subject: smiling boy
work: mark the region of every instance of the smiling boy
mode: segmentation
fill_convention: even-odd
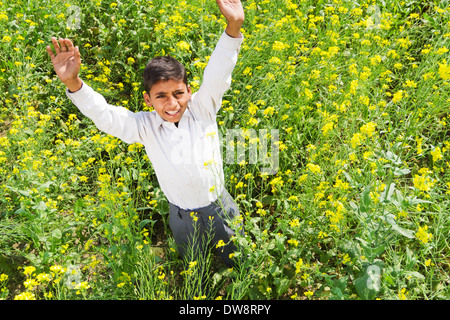
[[[177,61],[170,57],[156,57],[149,62],[144,71],[143,80],[145,92],[143,97],[146,104],[154,108],[153,112],[140,112],[134,113],[122,107],[109,105],[101,94],[96,92],[79,78],[81,60],[79,49],[68,39],[60,39],[52,38],[53,50],[49,45],[47,49],[57,76],[67,87],[66,94],[85,116],[89,117],[99,129],[128,143],[142,143],[155,171],[160,186],[170,204],[169,223],[181,257],[186,258],[188,246],[203,254],[206,250],[200,238],[210,229],[213,233],[212,244],[228,243],[217,251],[229,267],[234,264],[229,255],[236,249],[230,240],[234,233],[225,221],[239,216],[239,209],[225,188],[223,168],[220,150],[216,115],[221,106],[222,97],[231,84],[231,75],[236,63],[243,37],[240,31],[244,20],[244,12],[240,0],[216,0],[220,11],[227,21],[227,27],[220,38],[204,72],[202,85],[197,92],[192,93],[187,81],[185,68]],[[200,233],[194,235],[194,230]]]

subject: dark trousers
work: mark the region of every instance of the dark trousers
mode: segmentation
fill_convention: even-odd
[[[227,266],[231,267],[235,265],[233,259],[230,258],[230,254],[236,251],[236,246],[229,240],[235,233],[228,225],[227,220],[230,221],[239,215],[239,209],[227,191],[224,190],[219,198],[206,207],[190,210],[185,210],[169,203],[169,225],[171,229],[179,252],[183,260],[192,260],[205,255],[211,246],[216,249],[216,252],[220,255]],[[221,239],[225,245],[217,248],[215,247]],[[192,261],[184,261],[188,263]]]

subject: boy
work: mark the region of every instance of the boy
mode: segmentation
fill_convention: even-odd
[[[212,231],[212,244],[227,244],[219,248],[218,252],[229,267],[235,265],[229,255],[236,249],[229,239],[234,234],[225,221],[237,217],[240,212],[225,188],[223,169],[220,151],[216,115],[220,107],[223,94],[231,86],[231,77],[243,38],[240,32],[244,19],[243,7],[239,0],[216,0],[222,15],[227,19],[227,27],[219,40],[204,72],[203,82],[197,93],[193,94],[188,84],[185,69],[179,62],[170,57],[158,57],[151,60],[144,69],[144,100],[147,105],[153,107],[155,111],[134,113],[124,108],[109,105],[102,96],[87,85],[78,77],[81,61],[79,50],[69,39],[52,39],[53,48],[46,46],[57,76],[67,87],[66,94],[82,113],[93,121],[100,130],[117,137],[127,143],[140,143],[144,145],[147,154],[153,165],[160,187],[170,203],[169,222],[180,256],[188,262],[192,259],[191,253],[188,254],[188,248],[193,248],[197,254],[206,252],[202,239],[208,231]]]

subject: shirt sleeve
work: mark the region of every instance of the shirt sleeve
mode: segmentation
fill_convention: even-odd
[[[240,38],[234,38],[227,35],[224,31],[214,50],[204,71],[203,80],[198,92],[195,93],[195,103],[192,104],[193,112],[196,113],[200,113],[214,121],[217,113],[221,106],[223,94],[231,87],[231,76],[237,62],[238,56],[243,38],[242,33]]]
[[[98,129],[104,132],[120,139],[127,143],[142,143],[140,131],[142,120],[142,113],[135,113],[130,111],[125,108],[108,104],[103,96],[94,90],[84,82],[81,89],[72,93],[67,88],[66,93],[68,97],[80,111],[84,115],[92,120]]]

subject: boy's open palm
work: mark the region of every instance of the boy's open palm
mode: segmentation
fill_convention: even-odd
[[[72,84],[77,83],[78,76],[79,70],[80,72],[81,59],[78,47],[74,47],[73,43],[68,39],[59,39],[59,44],[55,37],[52,37],[52,42],[55,53],[50,46],[47,46],[46,49],[50,57],[55,71],[60,80],[64,83],[69,87]]]
[[[243,7],[240,0],[216,0],[217,3],[222,14],[227,20],[228,21],[243,21],[244,19],[244,12]]]
[[[227,33],[231,36],[236,37],[239,35],[241,27],[245,18],[244,10],[240,0],[216,0],[218,6],[222,14],[228,22],[227,29]]]

